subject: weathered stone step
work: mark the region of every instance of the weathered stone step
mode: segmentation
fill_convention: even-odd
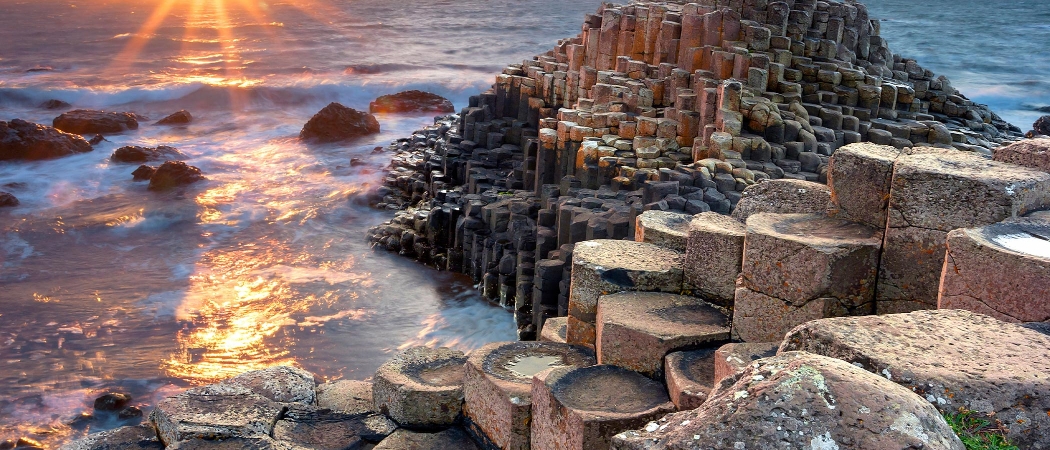
[[[542,372],[532,379],[533,411],[532,434],[533,447],[537,449],[554,450],[578,450],[608,448],[613,436],[621,431],[641,426],[650,421],[674,411],[674,405],[670,402],[664,384],[651,380],[636,372],[614,366],[601,365],[582,368],[557,368]]]
[[[599,363],[622,367],[656,379],[663,379],[663,357],[673,351],[717,344],[730,338],[730,319],[724,312],[699,298],[664,293],[644,292],[625,292],[600,297],[598,306],[596,351]]]
[[[722,307],[732,308],[735,294],[736,280],[740,272],[742,261],[746,228],[744,224],[728,216],[712,212],[695,215],[690,223],[684,271],[684,280],[685,288],[706,299]]]
[[[490,443],[492,447],[504,450],[526,450],[530,448],[530,425],[532,418],[531,385],[532,377],[539,372],[556,367],[582,367],[596,364],[594,352],[584,347],[548,342],[499,342],[486,345],[472,352],[465,365],[464,394],[465,403],[464,414],[467,430],[480,442]]]
[[[422,430],[441,429],[456,423],[462,410],[464,367],[467,358],[462,352],[448,348],[413,347],[402,351],[376,370],[373,385],[373,398],[376,410],[388,416],[403,427]]]
[[[539,341],[559,343],[565,343],[568,323],[568,317],[553,317],[545,320]]]
[[[665,380],[670,398],[678,410],[688,410],[697,408],[703,404],[716,384],[715,376],[716,352],[713,348],[699,350],[681,351],[669,353],[664,359],[664,368]]]

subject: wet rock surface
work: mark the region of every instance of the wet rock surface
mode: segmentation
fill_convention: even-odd
[[[480,442],[486,442],[499,449],[529,449],[532,417],[531,386],[532,377],[542,371],[559,367],[584,367],[596,364],[594,352],[584,347],[545,342],[504,342],[488,344],[472,352],[465,366],[464,396],[465,400],[464,413],[467,430]]]
[[[7,207],[14,207],[20,204],[19,200],[12,194],[7,192],[0,191],[0,208]]]
[[[369,104],[369,113],[395,113],[428,112],[438,114],[454,112],[454,106],[450,101],[436,94],[417,90],[410,90],[393,94],[381,96]]]
[[[779,352],[800,350],[841,359],[903,386],[916,393],[941,410],[955,412],[960,406],[1000,421],[1009,429],[1007,437],[1023,448],[1044,448],[1050,446],[1050,415],[1050,354],[1050,337],[1029,329],[963,310],[940,310],[868,317],[827,319],[811,322],[797,328],[787,335]]]
[[[150,180],[157,171],[157,167],[153,166],[145,165],[141,165],[132,172],[133,181],[146,181]]]
[[[193,118],[190,112],[185,110],[180,110],[180,111],[173,113],[170,115],[163,118],[156,123],[158,125],[184,125],[192,122]]]
[[[380,129],[380,125],[374,116],[342,105],[338,103],[331,103],[314,115],[304,126],[300,133],[300,140],[321,143],[328,143],[341,141],[378,133]]]
[[[736,379],[725,379],[699,409],[669,415],[638,430],[621,433],[614,438],[611,448],[618,450],[658,450],[709,448],[866,448],[893,449],[920,448],[962,450],[964,446],[935,408],[911,391],[841,360],[800,352],[787,352],[771,358],[760,360],[748,368]]]
[[[93,134],[98,133],[102,134],[117,133],[137,129],[139,125],[137,116],[133,113],[77,109],[64,113],[54,119],[52,124],[55,128],[68,133],[79,134]]]
[[[222,385],[241,386],[249,389],[253,392],[276,402],[285,403],[294,403],[314,404],[316,399],[314,375],[304,370],[288,366],[279,366],[245,373],[223,381]]]
[[[61,450],[146,450],[151,449],[160,450],[165,448],[158,438],[156,430],[149,424],[133,426],[128,426],[89,435],[85,438],[60,447]]]
[[[291,405],[275,424],[272,437],[280,441],[286,442],[306,448],[321,450],[340,450],[350,448],[362,448],[366,442],[377,443],[381,441],[397,429],[396,424],[384,416],[375,414],[346,414],[304,405]]]
[[[621,431],[637,427],[675,410],[663,385],[632,371],[615,366],[601,365],[582,368],[555,368],[537,375],[532,382],[533,409],[532,436],[534,448],[555,449],[587,449],[608,448],[613,435]]]
[[[347,380],[340,380],[317,385],[316,394],[317,407],[347,414],[361,414],[375,411],[372,393],[372,383],[367,381]]]
[[[117,149],[111,156],[111,160],[119,162],[134,163],[142,163],[151,161],[174,160],[181,159],[186,157],[174,147],[161,145],[156,147],[130,146],[124,146]]]
[[[285,408],[280,404],[255,393],[250,389],[237,385],[212,385],[193,389],[161,401],[150,415],[150,419],[156,428],[161,441],[166,445],[172,445],[178,442],[197,438],[206,439],[221,439],[246,437],[268,436],[273,432],[273,428]]]
[[[198,168],[187,164],[181,161],[166,161],[155,170],[150,178],[148,190],[159,191],[169,190],[177,187],[184,186],[206,179]]]
[[[64,132],[55,128],[37,124],[18,119],[14,119],[8,122],[0,121],[0,160],[42,160],[82,153],[89,152],[93,149],[90,144],[80,136]]]
[[[128,405],[132,399],[130,395],[119,393],[107,393],[95,399],[93,403],[93,409],[100,411],[119,411]]]

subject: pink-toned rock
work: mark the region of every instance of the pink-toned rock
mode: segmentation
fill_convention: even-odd
[[[734,337],[750,342],[764,342],[777,340],[789,330],[807,320],[818,318],[869,314],[874,311],[874,289],[879,259],[880,231],[864,225],[818,215],[796,214],[757,214],[748,219],[741,279],[736,293],[733,329]]]
[[[453,104],[448,100],[436,94],[417,90],[410,90],[393,94],[381,96],[369,104],[369,113],[402,113],[417,112],[440,113],[450,113],[455,111]]]
[[[645,242],[682,252],[686,251],[686,247],[690,223],[693,217],[691,215],[664,211],[651,210],[644,212],[636,218],[636,225],[635,240],[639,242]]]
[[[827,185],[810,181],[787,179],[776,179],[763,181],[750,186],[743,191],[741,199],[732,213],[733,218],[745,223],[751,215],[762,213],[806,214],[824,214],[827,209],[831,197],[830,190]]]
[[[690,223],[684,269],[685,287],[694,291],[694,293],[720,306],[731,308],[733,304],[737,278],[741,269],[746,228],[743,223],[731,217],[713,212],[705,212],[695,216]]]
[[[791,331],[780,348],[780,352],[801,350],[841,359],[901,385],[918,394],[943,411],[954,412],[962,407],[1001,421],[1009,430],[1007,437],[1022,448],[1050,448],[1050,356],[1050,337],[1018,325],[962,310],[933,310],[893,315],[827,319],[810,322]]]
[[[668,415],[640,429],[624,432],[615,436],[611,449],[618,450],[768,449],[921,449],[964,450],[964,446],[935,408],[906,388],[840,360],[802,352],[788,352],[774,357],[760,360],[748,368],[736,379],[724,379],[699,409]]]
[[[578,243],[574,248],[568,310],[567,343],[591,346],[595,345],[597,304],[601,295],[625,291],[666,292],[679,293],[683,286],[683,255],[679,252],[646,243],[618,240],[595,240]]]
[[[1043,171],[1050,172],[1050,138],[1040,138],[1036,139],[1023,140],[1004,146],[999,147],[993,150],[993,159],[997,161],[1009,163],[1027,167]]]
[[[553,367],[581,367],[595,365],[594,352],[581,346],[543,342],[497,342],[482,347],[472,352],[465,365],[464,394],[465,400],[464,413],[467,430],[480,442],[487,442],[493,447],[505,450],[526,450],[530,448],[530,423],[532,419],[531,382],[533,375]]]
[[[715,363],[715,349],[702,349],[700,350],[682,351],[670,353],[664,358],[664,366],[665,380],[670,398],[678,410],[688,410],[697,408],[703,404],[716,384],[714,377]]]
[[[756,360],[774,356],[781,342],[767,342],[765,343],[729,343],[716,350],[714,358],[714,383],[718,384],[724,379],[737,376]]]
[[[829,216],[845,220],[863,223],[878,229],[885,229],[888,203],[894,164],[902,152],[895,147],[868,143],[854,143],[836,150],[829,163],[828,182],[831,192],[831,200],[828,211]]]
[[[698,298],[665,293],[643,292],[625,292],[602,296],[599,300],[597,319],[597,340],[596,351],[599,363],[622,367],[656,379],[663,378],[663,357],[672,351],[728,341],[730,334],[730,321],[724,312]]]
[[[977,228],[954,230],[948,234],[947,243],[948,248],[943,269],[938,302],[938,309],[964,309],[994,317],[1007,322],[1037,322],[1050,321],[1050,248],[1050,222],[1027,219],[1018,219]]]
[[[377,445],[373,450],[477,450],[477,446],[464,431],[458,428],[451,428],[443,431],[430,433],[409,431],[405,429],[399,429]]]
[[[539,340],[545,342],[566,343],[566,338],[568,318],[566,317],[553,317],[547,319],[544,323]]]
[[[881,314],[936,307],[941,270],[943,266],[947,233],[955,229],[988,225],[1050,206],[1050,174],[1010,164],[985,159],[971,153],[931,148],[913,148],[896,160],[892,184],[885,241],[879,272],[877,311]]]
[[[612,437],[622,431],[638,427],[675,410],[663,385],[632,371],[614,366],[601,365],[582,368],[556,368],[537,374],[532,383],[533,414],[532,429],[532,446],[537,449],[554,450],[576,450],[609,448]]]

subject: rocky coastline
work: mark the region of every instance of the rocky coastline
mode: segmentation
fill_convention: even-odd
[[[91,436],[64,448],[317,448],[434,449],[967,448],[948,422],[962,413],[987,418],[989,433],[1025,449],[1050,448],[1050,291],[1050,214],[1050,142],[1033,129],[1029,138],[913,60],[893,54],[861,2],[815,1],[703,1],[607,4],[585,20],[582,32],[543,55],[503,70],[490,90],[472,98],[468,107],[388,146],[393,160],[384,184],[373,194],[373,205],[397,211],[395,219],[368,232],[374,245],[474,279],[484,296],[514,312],[520,341],[494,343],[466,354],[448,348],[407,348],[381,367],[370,381],[319,382],[308,372],[286,366],[251,372],[163,400],[144,423]]]

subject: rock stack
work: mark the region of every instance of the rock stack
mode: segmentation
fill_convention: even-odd
[[[651,209],[692,215],[712,211],[745,219],[756,208],[744,195],[744,190],[768,178],[827,183],[830,156],[847,144],[868,142],[900,149],[921,146],[987,156],[1000,144],[1020,138],[1020,130],[1002,121],[985,106],[974,104],[951,86],[950,81],[891,51],[863,4],[853,1],[776,1],[734,2],[707,0],[692,2],[637,2],[622,6],[606,4],[585,19],[580,35],[560,41],[552,51],[504,69],[491,89],[473,98],[460,114],[437,118],[435,125],[390,145],[397,154],[376,204],[403,210],[391,223],[372,229],[371,238],[378,246],[412,256],[444,269],[471,274],[487,297],[515,311],[521,339],[535,339],[547,318],[568,315],[571,257],[575,243],[597,239],[634,239],[638,215]],[[799,205],[789,197],[802,195],[823,209],[829,190],[782,185],[786,204]],[[932,306],[937,299],[927,287],[919,303]],[[708,294],[711,287],[694,277],[695,288]],[[903,304],[902,312],[922,305]],[[868,223],[881,230],[885,223]]]

